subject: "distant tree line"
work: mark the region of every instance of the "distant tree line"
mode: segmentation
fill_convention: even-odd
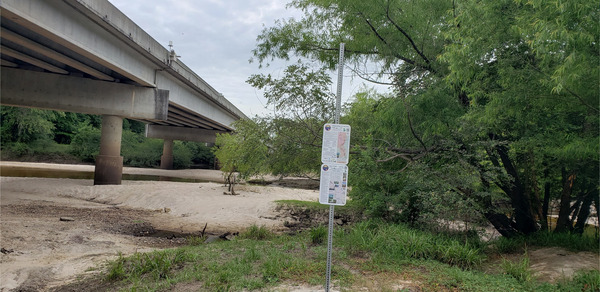
[[[101,131],[101,116],[39,109],[3,106],[0,110],[2,159],[52,162],[89,163],[94,163],[99,151]],[[124,118],[121,151],[125,165],[136,167],[159,167],[163,148],[163,140],[144,137],[145,123]],[[180,141],[174,141],[174,168],[189,168],[193,166],[212,167],[214,163],[214,157],[210,148],[200,143]]]

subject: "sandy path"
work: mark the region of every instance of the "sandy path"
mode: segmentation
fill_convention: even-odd
[[[239,186],[239,196],[224,195],[225,187],[218,183],[189,183],[154,181],[124,181],[120,186],[94,186],[92,180],[0,177],[0,216],[1,246],[4,250],[0,255],[0,291],[39,291],[73,280],[75,276],[116,256],[119,251],[125,254],[181,244],[181,238],[171,239],[134,236],[157,229],[183,233],[199,233],[207,223],[206,232],[216,234],[240,231],[253,224],[269,226],[274,229],[283,228],[281,219],[277,221],[274,201],[283,199],[318,200],[317,191],[261,186]],[[198,178],[201,171],[209,178],[220,178],[220,171],[181,170],[179,176]],[[67,166],[32,164],[36,167],[50,168],[63,167],[85,169],[90,166]],[[133,169],[144,174],[155,174],[157,170]],[[60,221],[60,217],[69,217],[75,221]]]

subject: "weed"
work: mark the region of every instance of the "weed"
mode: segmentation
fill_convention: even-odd
[[[309,232],[310,238],[312,243],[317,245],[321,244],[326,241],[328,229],[323,225],[320,225],[320,226],[312,228]]]
[[[347,289],[356,281],[360,282],[372,272],[379,275],[397,275],[416,280],[424,291],[597,291],[600,275],[599,271],[578,272],[572,280],[565,280],[557,284],[541,283],[532,280],[527,257],[517,262],[504,261],[501,265],[504,273],[496,274],[487,274],[475,268],[485,258],[478,245],[451,237],[412,229],[404,225],[385,223],[381,221],[365,221],[350,227],[335,229],[332,279]],[[176,283],[198,281],[202,291],[245,291],[274,289],[278,283],[287,282],[315,285],[322,284],[326,266],[326,247],[322,244],[313,244],[313,239],[324,238],[326,226],[320,226],[294,236],[273,234],[264,227],[252,226],[239,237],[245,240],[224,241],[209,245],[192,245],[174,250],[166,250],[143,254],[135,254],[129,257],[120,256],[109,264],[104,277],[120,287],[133,291],[171,291]],[[199,242],[200,238],[191,238],[189,242]],[[527,238],[517,242],[526,246]],[[514,246],[522,247],[507,241]]]
[[[528,236],[521,236],[513,238],[506,238],[502,237],[491,243],[494,252],[501,253],[511,253],[520,252],[526,249],[527,246],[541,246],[539,247],[551,246],[562,247],[574,251],[590,251],[595,252],[600,249],[600,242],[595,238],[591,236],[583,236],[578,234],[564,233],[558,233],[543,231],[541,231]]]
[[[435,235],[422,231],[411,229],[403,225],[372,222],[367,221],[355,225],[347,234],[342,237],[346,251],[351,255],[358,255],[366,252],[370,252],[383,262],[403,260],[408,258],[437,260],[448,264],[466,268],[470,268],[479,265],[485,257],[478,249],[454,239],[439,235]]]
[[[514,262],[509,260],[503,259],[500,265],[504,272],[504,273],[509,275],[521,282],[528,282],[532,280],[532,273],[529,269],[529,258],[526,252],[524,256],[520,261]]]
[[[200,245],[204,243],[206,239],[204,236],[198,236],[192,235],[186,238],[186,240],[187,244],[191,246],[196,246]]]
[[[110,263],[109,264],[108,271],[106,277],[106,278],[111,281],[115,281],[125,279],[127,276],[124,266],[126,260],[123,256],[121,252],[119,252],[118,255],[118,259]]]
[[[600,288],[600,271],[596,270],[591,270],[587,271],[580,271],[576,272],[573,278],[572,282],[577,286],[581,287],[581,291],[598,291]]]
[[[239,238],[242,239],[263,240],[270,239],[274,236],[272,232],[264,226],[251,225],[245,232],[241,233],[240,232]]]

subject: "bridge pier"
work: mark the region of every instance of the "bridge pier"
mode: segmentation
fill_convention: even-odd
[[[161,163],[160,168],[169,170],[173,169],[173,159],[174,161],[173,154],[173,144],[174,144],[173,140],[169,139],[164,139],[163,150],[163,154],[161,157]]]
[[[120,185],[121,183],[123,167],[123,158],[120,154],[121,147],[122,131],[123,118],[118,116],[108,115],[102,115],[102,122],[101,131],[100,152],[96,159],[94,178],[94,185]]]

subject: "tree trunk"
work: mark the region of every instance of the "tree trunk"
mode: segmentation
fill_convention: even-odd
[[[484,213],[485,218],[489,221],[502,236],[507,238],[511,238],[516,236],[521,233],[512,226],[512,222],[505,214],[496,213],[492,211],[487,211],[489,212]]]
[[[508,151],[505,146],[497,145],[496,150],[508,175],[512,177],[514,181],[502,182],[501,188],[508,194],[511,200],[511,204],[514,210],[515,228],[520,232],[524,234],[529,234],[538,231],[535,216],[532,211],[530,200],[525,191],[525,189],[519,177],[518,173],[511,160],[508,154]]]
[[[575,178],[576,178],[575,172],[573,171],[568,174],[566,172],[563,168],[563,187],[562,191],[560,204],[559,215],[554,232],[566,232],[571,230],[572,226],[570,223],[570,211],[571,195]]]
[[[587,194],[584,198],[580,209],[577,215],[577,221],[573,230],[574,233],[583,234],[584,229],[586,224],[586,222],[590,214],[590,208],[594,198],[598,196],[598,191],[596,190]]]
[[[549,230],[548,219],[548,213],[550,198],[551,193],[550,190],[551,186],[550,182],[546,182],[545,184],[544,195],[544,199],[542,209],[542,227],[543,229],[544,227],[547,232]],[[545,177],[547,178],[548,176],[547,169],[545,172]]]
[[[529,165],[530,176],[529,177],[529,183],[533,189],[531,205],[532,207],[532,213],[536,214],[538,220],[542,220],[543,218],[542,204],[540,198],[540,189],[538,183],[537,175],[535,165],[535,156],[531,149],[528,153],[530,158]]]

